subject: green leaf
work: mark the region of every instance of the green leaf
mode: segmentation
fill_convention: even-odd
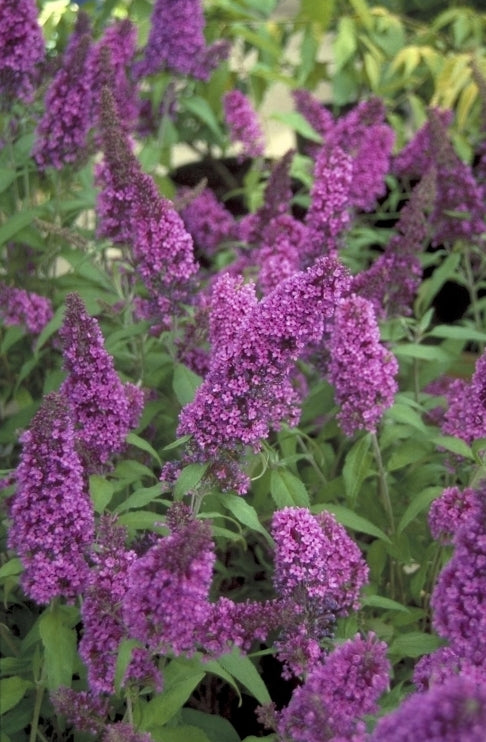
[[[138,647],[143,646],[137,639],[124,639],[119,645],[115,670],[114,684],[117,692],[120,690],[126,672],[132,658],[133,650]]]
[[[35,352],[38,352],[47,341],[61,326],[63,322],[65,310],[64,304],[55,311],[55,313],[51,319],[43,329],[37,338],[35,345]]]
[[[203,730],[210,742],[240,742],[240,738],[233,726],[228,720],[218,715],[206,713],[192,708],[182,708],[181,713],[182,721],[191,726]]]
[[[364,606],[382,608],[386,610],[392,610],[409,613],[409,609],[405,606],[393,600],[383,596],[375,595],[364,595],[361,600],[361,604]]]
[[[44,648],[45,658],[45,666],[47,674],[47,685],[50,690],[54,690],[62,686],[70,687],[75,662],[77,640],[76,633],[71,627],[73,623],[73,611],[66,606],[55,605],[45,611],[39,619],[39,630]],[[74,613],[77,617],[77,609]]]
[[[316,2],[316,0],[300,0],[299,12],[298,13],[295,20],[297,23],[302,21],[305,23],[315,23],[319,25],[321,32],[327,28],[333,16],[334,6],[334,0],[326,0],[326,2]]]
[[[333,53],[337,70],[341,70],[357,50],[357,34],[355,22],[350,18],[346,16],[339,19],[337,33],[333,45]]]
[[[371,443],[371,439],[370,435],[366,435],[356,441],[346,456],[342,473],[345,486],[346,495],[351,505],[355,504],[360,489],[363,482],[372,472],[373,457],[371,456],[369,451]]]
[[[150,454],[157,462],[161,466],[161,460],[158,454],[152,446],[145,440],[139,436],[134,433],[129,433],[126,438],[127,443],[134,446],[140,450]]]
[[[464,458],[475,459],[474,455],[470,447],[462,439],[451,436],[438,436],[433,438],[433,442],[438,446],[458,455]]]
[[[163,692],[147,703],[143,710],[141,728],[145,731],[149,731],[154,727],[159,727],[167,723],[183,706],[204,677],[206,672],[200,670],[196,671],[188,669],[186,677],[182,677],[172,684],[168,685],[167,680],[167,672],[165,676],[166,686]]]
[[[207,126],[215,134],[218,139],[222,139],[223,135],[215,115],[208,103],[204,98],[197,96],[193,96],[190,98],[182,98],[182,104],[184,108],[195,116]]]
[[[26,336],[26,330],[24,326],[20,325],[15,325],[7,328],[4,335],[0,349],[0,353],[4,354],[16,343],[21,339]]]
[[[218,661],[221,666],[226,670],[248,690],[261,705],[271,702],[271,698],[265,684],[262,679],[255,666],[249,657],[241,654],[236,647],[231,654],[227,654],[220,657]]]
[[[131,529],[138,530],[152,530],[156,524],[163,522],[164,518],[161,514],[155,513],[151,511],[141,510],[135,510],[137,511],[122,514],[118,519],[117,523]]]
[[[166,451],[167,451],[175,449],[183,445],[188,441],[190,440],[192,436],[191,437],[190,433],[179,438],[167,445],[161,450]]]
[[[436,361],[449,361],[453,358],[449,353],[439,346],[435,345],[426,345],[415,343],[408,343],[403,345],[396,345],[394,348],[395,355],[399,357],[407,357],[421,360]]]
[[[429,507],[432,501],[441,493],[442,489],[441,487],[428,487],[413,498],[403,514],[397,528],[398,535],[416,518],[417,514],[418,515]]]
[[[157,499],[162,493],[162,487],[160,482],[152,487],[138,489],[133,493],[123,502],[115,508],[115,512],[118,513],[133,509],[140,508]]]
[[[114,493],[114,489],[113,484],[99,475],[91,475],[89,478],[89,488],[91,497],[95,511],[100,514],[104,512],[106,507],[109,503]]]
[[[384,542],[391,543],[389,537],[377,526],[365,518],[357,514],[351,510],[341,505],[326,503],[326,506],[321,505],[313,506],[311,509],[312,512],[317,513],[326,510],[334,514],[338,522],[347,527],[359,532],[374,536]]]
[[[239,522],[251,529],[264,535],[270,545],[274,545],[273,539],[261,523],[255,508],[240,496],[229,494],[217,494],[216,497],[221,504],[234,515]]]
[[[15,557],[8,561],[0,567],[0,579],[11,576],[20,574],[23,570],[22,564],[19,558]]]
[[[309,507],[309,496],[306,488],[303,482],[292,473],[285,468],[271,470],[270,490],[272,496],[278,508],[282,508],[287,506],[294,507]]]
[[[427,433],[427,428],[423,422],[420,414],[413,408],[405,402],[397,400],[391,408],[386,413],[387,417],[391,418],[397,422],[404,423],[419,430],[423,433]]]
[[[17,177],[17,171],[13,168],[0,168],[0,193],[6,190]]]
[[[223,679],[233,688],[237,695],[239,700],[239,706],[241,706],[242,701],[242,697],[239,688],[232,675],[222,667],[220,663],[216,660],[211,660],[203,664],[207,672],[214,674]]]
[[[410,657],[415,658],[430,653],[444,645],[444,641],[437,636],[416,631],[398,636],[391,644],[389,648],[390,655],[402,657]]]
[[[387,470],[390,472],[420,461],[430,452],[430,446],[423,441],[411,438],[402,442],[394,443],[393,450],[387,465]]]
[[[209,463],[191,463],[183,468],[176,481],[173,490],[173,495],[175,500],[181,500],[183,496],[195,488],[200,482],[208,468]]]
[[[23,210],[10,217],[4,224],[0,226],[0,246],[11,239],[19,232],[27,226],[31,224],[35,218],[39,215],[39,209],[33,209],[31,210]]]
[[[17,676],[6,678],[0,680],[0,715],[4,714],[8,711],[16,706],[21,700],[28,689],[33,687],[33,683],[27,680]]]
[[[174,366],[173,383],[173,389],[180,404],[183,406],[191,402],[194,398],[195,392],[202,382],[202,378],[196,374],[183,364],[179,363]]]
[[[458,252],[451,252],[445,259],[434,271],[430,278],[423,281],[419,289],[417,302],[418,312],[419,316],[425,313],[428,308],[439,291],[447,280],[453,277],[457,269],[461,259],[461,254]]]
[[[212,742],[203,730],[195,726],[187,725],[182,725],[175,727],[161,727],[151,728],[151,738],[156,742]]]
[[[281,122],[288,126],[303,137],[307,139],[321,144],[323,140],[321,136],[309,123],[301,114],[295,111],[289,112],[281,112],[273,113],[270,118]]]
[[[462,340],[466,342],[470,342],[476,340],[479,342],[486,342],[486,333],[478,330],[472,327],[466,327],[454,325],[438,325],[429,332],[427,333],[429,336],[442,338]]]

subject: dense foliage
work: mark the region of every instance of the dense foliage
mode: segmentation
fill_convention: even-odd
[[[301,1],[293,17],[275,0],[111,0],[71,4],[66,0],[4,0],[0,5],[0,401],[2,473],[0,481],[0,742],[40,741],[165,742],[317,742],[482,741],[486,719],[486,258],[486,15],[465,6],[404,16],[399,2],[377,7],[362,0]],[[269,123],[277,120],[293,138],[293,148],[269,158]],[[261,113],[275,85],[286,91],[289,110]]]

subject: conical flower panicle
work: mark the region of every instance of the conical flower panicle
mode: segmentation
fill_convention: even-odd
[[[80,449],[89,471],[101,471],[112,455],[122,450],[128,432],[137,425],[143,405],[143,391],[131,384],[121,382],[114,368],[113,359],[105,350],[103,337],[96,319],[88,315],[81,299],[77,294],[69,294],[66,300],[66,314],[60,333],[63,346],[64,365],[69,374],[62,385],[61,390],[68,400],[76,427],[76,435],[80,443]]]
[[[44,170],[49,167],[59,170],[68,164],[79,164],[88,156],[88,134],[92,124],[93,81],[89,63],[92,47],[91,37],[86,34],[79,38],[71,54],[64,58],[63,65],[55,76],[46,93],[44,114],[38,124],[32,154],[39,169]]]
[[[16,474],[17,489],[11,503],[10,516],[12,523],[9,534],[9,548],[16,550],[24,567],[21,583],[26,594],[39,604],[46,604],[56,597],[63,597],[72,602],[84,589],[88,579],[87,553],[94,536],[94,516],[82,464],[76,449],[75,433],[67,401],[62,394],[51,393],[45,397],[28,430],[21,435],[22,451]]]
[[[3,0],[0,4],[0,97],[10,105],[13,100],[19,99],[26,103],[31,102],[34,92],[34,85],[38,67],[45,57],[45,45],[41,28],[38,22],[38,13],[35,0]]]
[[[341,408],[337,416],[344,433],[348,436],[353,436],[359,429],[374,432],[386,409],[392,406],[398,386],[395,378],[398,372],[398,364],[392,353],[381,344],[379,330],[372,303],[363,298],[353,294],[340,301],[336,309],[335,320],[331,330],[329,378],[335,389],[335,398]]]
[[[257,450],[261,439],[268,435],[270,427],[276,427],[284,420],[298,417],[297,395],[290,382],[296,361],[308,345],[321,339],[327,323],[333,316],[336,302],[349,286],[349,274],[336,259],[323,258],[306,271],[295,274],[278,285],[276,289],[255,306],[238,328],[234,342],[225,356],[218,359],[197,391],[194,401],[184,407],[180,415],[178,435],[191,434],[189,457],[197,461],[213,461],[213,468],[222,457],[229,464],[247,444]],[[249,485],[239,481],[239,492]],[[230,465],[231,474],[226,487],[235,473]]]

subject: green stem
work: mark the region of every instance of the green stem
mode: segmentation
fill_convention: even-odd
[[[37,684],[35,702],[32,719],[29,740],[29,742],[35,742],[38,735],[41,736],[39,728],[38,730],[41,705],[45,688],[42,678]]]
[[[481,318],[481,314],[478,307],[478,297],[476,284],[474,278],[471,262],[470,252],[466,249],[465,254],[465,261],[464,259],[467,287],[469,292],[475,327],[478,331],[482,332],[484,328],[483,327]],[[478,343],[479,347],[479,353],[481,354],[484,349],[484,343]]]
[[[375,433],[371,433],[371,437],[374,454],[378,469],[379,483],[380,496],[388,519],[390,534],[395,534],[395,529],[394,516],[389,493],[385,470],[383,464],[380,447]]]

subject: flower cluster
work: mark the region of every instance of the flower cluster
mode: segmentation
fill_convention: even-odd
[[[390,664],[386,657],[387,645],[377,640],[375,634],[369,634],[365,639],[358,635],[335,648],[325,659],[311,670],[304,683],[294,691],[290,703],[278,716],[278,732],[283,742],[321,742],[343,740],[352,740],[356,742],[364,742],[366,735],[365,715],[377,712],[377,700],[389,685]]]
[[[341,407],[337,417],[346,436],[351,436],[361,429],[374,432],[386,409],[392,405],[397,388],[395,377],[398,371],[398,364],[394,356],[381,344],[378,326],[371,302],[354,294],[341,300],[337,307],[330,341],[331,359],[329,369],[330,381],[334,385],[336,401]]]
[[[279,284],[276,289],[255,306],[238,328],[233,343],[224,357],[218,359],[197,391],[194,401],[182,408],[177,435],[192,435],[189,457],[199,461],[218,460],[223,452],[236,452],[243,445],[259,446],[260,440],[268,435],[270,427],[275,427],[284,420],[295,418],[295,392],[290,381],[295,362],[309,344],[321,340],[327,320],[333,316],[335,303],[349,285],[348,273],[337,261],[331,258],[322,258],[306,271],[297,273]],[[244,491],[245,484],[240,483],[240,490]]]
[[[33,292],[29,292],[23,289],[8,286],[0,282],[0,317],[6,326],[25,325],[29,332],[35,334],[39,334],[50,320],[53,316],[52,307],[50,300]]]
[[[448,677],[443,684],[435,684],[428,692],[411,694],[397,709],[380,720],[370,738],[370,742],[407,742],[412,739],[421,739],[430,742],[457,742],[462,739],[471,742],[483,742],[486,722],[486,684],[477,683],[472,679],[462,676]]]
[[[455,436],[470,444],[475,440],[486,437],[486,351],[477,360],[472,378],[470,383],[463,379],[456,379],[451,382],[445,392],[448,407],[444,414],[444,419],[442,425],[443,434]]]
[[[433,625],[438,634],[449,641],[449,645],[460,657],[470,661],[474,665],[483,666],[486,659],[486,645],[484,641],[486,626],[486,573],[484,568],[486,563],[486,498],[484,489],[477,493],[477,497],[464,517],[453,537],[454,551],[453,557],[442,570],[434,588],[431,599],[433,614]]]
[[[209,523],[191,518],[190,509],[181,504],[174,505],[168,515],[170,534],[161,538],[142,556],[135,560],[130,566],[128,576],[128,588],[123,599],[123,613],[125,623],[131,635],[145,644],[153,651],[160,653],[189,654],[196,649],[196,631],[206,618],[209,606],[208,601],[215,555]]]
[[[469,516],[474,507],[477,507],[477,492],[471,488],[465,488],[462,492],[459,487],[447,487],[438,498],[432,502],[429,512],[429,522],[431,533],[434,539],[444,542],[448,542],[454,535]]]
[[[79,646],[79,653],[88,670],[88,682],[91,692],[96,695],[106,693],[111,695],[114,691],[115,671],[118,651],[120,643],[127,635],[123,619],[122,602],[128,588],[128,574],[130,566],[137,558],[135,552],[125,548],[126,530],[116,524],[110,516],[105,516],[100,522],[97,533],[96,546],[91,555],[93,565],[82,606],[83,634]],[[162,683],[160,675],[151,661],[148,653],[143,647],[134,648],[131,660],[125,672],[124,682],[150,680],[156,687],[161,688]]]
[[[231,141],[235,144],[240,144],[243,148],[243,155],[247,157],[256,157],[263,156],[264,152],[264,148],[263,133],[255,113],[248,98],[240,90],[233,90],[226,93],[223,100],[225,119],[230,132]]]
[[[3,0],[0,6],[0,47],[2,51],[0,61],[0,95],[5,100],[10,101],[15,97],[27,103],[31,100],[33,93],[33,84],[35,80],[38,65],[43,61],[45,54],[45,45],[41,29],[38,22],[36,5],[35,0]]]
[[[114,368],[113,359],[105,350],[103,337],[96,319],[88,315],[80,297],[73,293],[66,298],[66,314],[60,333],[63,346],[64,365],[69,374],[62,385],[61,390],[68,400],[76,427],[76,434],[85,463],[90,471],[101,470],[112,454],[119,452],[123,447],[127,433],[137,425],[144,399],[142,390],[130,383],[122,384]]]
[[[16,550],[23,564],[22,586],[26,594],[39,604],[48,604],[53,597],[62,596],[71,601],[83,591],[88,579],[87,551],[92,542],[94,530],[94,516],[80,459],[76,451],[75,432],[66,400],[61,394],[51,393],[45,397],[28,430],[21,435],[22,451],[16,474],[17,489],[10,508],[11,528],[9,534],[9,548]]]
[[[233,216],[217,198],[213,191],[206,187],[203,191],[189,201],[179,212],[187,230],[192,237],[195,245],[205,256],[211,257],[221,243],[234,237],[236,229],[236,225]],[[190,195],[186,189],[181,189],[178,196],[181,200]]]
[[[44,113],[37,126],[33,152],[33,156],[40,171],[50,167],[60,170],[67,164],[79,163],[87,156],[87,139],[91,124],[92,99],[93,93],[90,63],[91,39],[88,34],[83,34],[76,42],[75,47],[70,54],[66,54],[63,65],[50,84],[45,97]]]
[[[229,47],[225,40],[206,47],[204,36],[204,18],[202,6],[199,0],[178,0],[177,4],[169,0],[156,0],[152,14],[149,38],[146,46],[143,51],[143,58],[135,66],[135,73],[139,78],[154,74],[165,69],[181,74],[187,74],[206,81],[212,70],[228,55]]]

